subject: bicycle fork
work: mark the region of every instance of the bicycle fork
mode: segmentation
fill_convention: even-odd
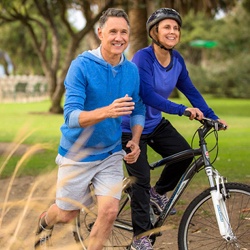
[[[223,238],[228,242],[234,242],[236,247],[238,248],[237,239],[235,235],[233,233],[229,219],[228,213],[226,205],[226,199],[230,197],[229,196],[225,187],[224,181],[224,177],[220,175],[218,171],[212,167],[211,163],[210,162],[209,152],[207,148],[206,143],[203,137],[203,132],[201,129],[198,131],[200,140],[200,145],[202,149],[202,153],[205,169],[206,174],[210,183],[211,191],[210,191],[213,204],[220,233]]]
[[[227,209],[226,204],[226,199],[230,197],[229,196],[225,187],[224,181],[224,177],[220,176],[220,175],[217,170],[213,170],[213,173],[216,186],[210,191],[214,208],[218,225],[221,236],[228,242],[232,243],[234,242],[236,247],[238,246],[237,241],[237,239],[232,230],[231,224],[230,223]]]

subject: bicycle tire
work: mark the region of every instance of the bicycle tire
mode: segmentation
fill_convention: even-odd
[[[230,243],[221,237],[218,227],[210,193],[210,189],[205,190],[192,201],[184,213],[180,223],[178,235],[178,245],[180,250],[189,250],[200,249],[204,250],[219,249],[250,249],[250,186],[239,183],[226,183],[225,188],[230,192],[230,197],[226,201],[227,210],[232,229],[237,238],[237,247],[235,243]]]
[[[103,249],[106,250],[112,250],[110,249],[121,250],[128,249],[131,244],[133,235],[133,229],[131,221],[131,217],[130,198],[128,193],[123,192],[120,202],[118,215],[115,221],[109,238]],[[86,241],[87,241],[93,225],[96,219],[97,215],[97,207],[95,202],[95,205],[91,207],[90,211],[84,211],[83,209],[75,220],[75,229],[73,233],[76,241],[82,248],[82,249],[87,250]]]

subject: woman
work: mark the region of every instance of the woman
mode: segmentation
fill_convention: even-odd
[[[162,117],[162,112],[169,114],[182,116],[185,110],[191,111],[190,120],[195,118],[201,120],[204,116],[214,119],[218,119],[218,117],[208,105],[193,84],[188,74],[184,60],[180,54],[173,48],[179,43],[181,32],[182,20],[178,12],[173,9],[167,8],[161,8],[153,13],[149,18],[146,24],[148,34],[152,40],[153,44],[136,52],[132,60],[138,66],[140,77],[140,93],[144,103],[146,104],[146,119],[140,142],[141,153],[135,164],[126,164],[129,175],[135,176],[137,181],[133,186],[132,199],[131,198],[132,219],[134,230],[134,239],[131,249],[149,250],[153,249],[149,239],[146,236],[140,237],[141,233],[145,235],[147,231],[151,229],[151,225],[149,211],[149,202],[160,212],[168,201],[166,193],[174,189],[180,178],[192,160],[192,158],[184,160],[180,163],[171,165],[163,169],[160,177],[153,188],[150,187],[150,168],[147,159],[147,145],[163,157],[171,155],[190,148],[189,144],[185,140],[171,124],[168,120]],[[168,99],[175,87],[184,94],[191,103],[192,107],[187,107],[184,105],[172,102]],[[129,125],[129,116],[125,116],[122,124],[123,132],[123,146],[126,150],[126,144],[130,139],[132,134]]]

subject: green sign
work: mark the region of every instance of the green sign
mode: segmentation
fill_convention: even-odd
[[[190,46],[194,47],[205,48],[212,48],[216,47],[218,43],[216,41],[206,40],[194,40],[190,42]]]

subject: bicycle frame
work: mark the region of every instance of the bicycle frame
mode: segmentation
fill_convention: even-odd
[[[192,249],[202,249],[211,246],[209,249],[221,249],[223,245],[225,250],[231,245],[235,249],[249,249],[249,239],[250,235],[249,228],[249,219],[250,213],[249,209],[250,199],[250,186],[240,183],[226,183],[225,178],[211,165],[214,164],[210,160],[205,138],[209,131],[215,132],[217,138],[216,132],[219,128],[226,129],[226,126],[215,120],[205,118],[200,122],[204,125],[197,129],[199,137],[199,148],[186,150],[162,159],[150,165],[151,169],[170,164],[189,158],[193,157],[194,159],[183,175],[173,191],[169,201],[161,213],[156,215],[151,206],[150,217],[154,228],[148,232],[153,244],[157,237],[161,235],[161,227],[166,221],[172,209],[190,183],[190,182],[197,172],[204,169],[208,179],[208,187],[192,200],[185,210],[181,219],[178,232],[178,247],[183,250]],[[128,177],[123,179],[123,194],[120,203],[119,211],[111,234],[108,242],[104,249],[111,249],[110,247],[118,247],[118,249],[130,249],[131,240],[133,236],[133,226],[131,220],[131,210],[130,203],[133,181],[133,177]],[[75,226],[80,229],[74,231],[76,241],[80,243],[83,249],[87,249],[84,240],[88,237],[96,218],[92,213],[85,212],[82,216],[77,217]],[[80,230],[81,224],[83,225],[83,230]],[[219,230],[216,230],[216,223]]]
[[[201,156],[191,164],[184,174],[182,176],[179,182],[175,188],[172,194],[169,198],[169,202],[168,203],[159,216],[156,220],[154,226],[156,228],[161,227],[165,221],[171,210],[174,206],[194,176],[199,169],[203,166],[204,166],[204,162],[202,156]],[[182,157],[182,155],[184,159],[190,157],[190,152],[193,151],[193,155],[201,155],[201,153],[200,149],[196,150],[183,151],[176,157]],[[171,162],[172,163],[170,160],[169,163]],[[166,159],[169,157],[165,158]]]
[[[216,215],[216,218],[221,236],[228,241],[236,241],[236,238],[233,233],[229,222],[227,208],[226,210],[225,200],[228,196],[227,193],[222,194],[220,191],[220,185],[226,193],[226,191],[224,184],[224,177],[221,176],[218,171],[214,169],[210,162],[209,153],[205,139],[205,136],[212,127],[213,126],[204,126],[198,129],[199,140],[200,148],[187,150],[163,159],[151,164],[151,168],[153,169],[160,166],[164,164],[170,164],[174,162],[194,156],[200,156],[198,159],[194,160],[182,176],[179,182],[173,192],[171,196],[168,203],[154,223],[154,228],[158,228],[162,226],[169,214],[172,209],[197,172],[203,167],[204,167],[209,183],[211,190],[211,195]],[[156,236],[161,234],[160,233],[156,233]]]

